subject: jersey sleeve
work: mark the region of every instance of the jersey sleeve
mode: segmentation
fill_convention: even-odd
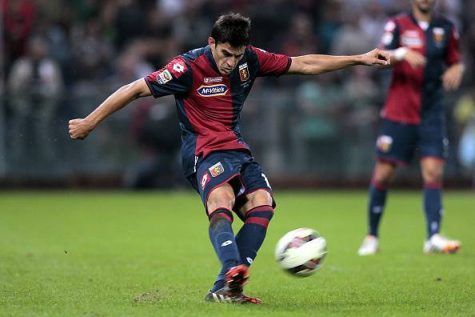
[[[455,26],[451,25],[445,56],[445,61],[449,66],[457,63],[460,62],[459,38],[459,35],[457,30]]]
[[[156,98],[168,95],[184,94],[192,87],[192,78],[191,69],[182,57],[177,57],[172,60],[163,68],[150,74],[144,78],[153,96]]]
[[[381,39],[380,48],[388,50],[392,50],[396,49],[401,46],[400,45],[399,32],[399,28],[396,21],[392,19],[388,21],[387,22],[384,27],[384,31],[383,35]]]
[[[258,62],[259,68],[257,76],[279,76],[287,72],[290,67],[292,61],[290,57],[284,54],[280,54],[270,53],[264,50],[257,48],[251,46],[252,51],[256,54]]]

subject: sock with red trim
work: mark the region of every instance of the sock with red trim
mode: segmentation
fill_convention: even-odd
[[[246,213],[245,222],[243,226],[235,238],[241,258],[241,263],[250,266],[255,258],[259,249],[261,246],[265,238],[268,225],[273,216],[274,211],[272,207],[266,205],[253,208]],[[219,273],[213,286],[210,292],[214,292],[225,286],[225,275],[229,267],[223,267],[220,273]]]
[[[378,232],[379,226],[381,219],[385,206],[387,194],[387,189],[382,186],[378,184],[373,182],[370,186],[369,191],[368,217],[369,230],[368,234],[378,237]]]
[[[442,199],[441,188],[440,184],[425,184],[423,189],[424,205],[424,210],[426,217],[428,238],[440,231],[440,226],[442,215],[443,210],[442,203]]]
[[[239,264],[240,260],[240,256],[232,227],[233,217],[231,211],[224,209],[218,209],[211,214],[210,219],[209,234],[211,242],[222,265],[222,269],[226,272],[230,268]]]
[[[246,265],[250,266],[254,260],[265,238],[268,225],[273,216],[274,212],[273,208],[267,205],[263,205],[254,208],[248,211],[245,216],[245,223],[236,236],[236,240],[241,258],[241,262]]]

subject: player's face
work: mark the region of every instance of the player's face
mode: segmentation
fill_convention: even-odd
[[[216,64],[220,73],[224,75],[229,75],[235,68],[244,55],[245,49],[247,47],[243,46],[238,48],[232,46],[228,43],[222,43],[216,42],[211,36],[208,40],[208,44],[209,44]]]
[[[434,7],[436,0],[413,0],[413,7],[418,10],[424,13],[430,13]]]

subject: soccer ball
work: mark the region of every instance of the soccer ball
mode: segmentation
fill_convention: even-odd
[[[275,251],[275,257],[280,266],[287,272],[293,275],[303,277],[311,275],[320,268],[327,253],[327,247],[326,240],[315,230],[308,228],[299,228],[286,233],[278,242]]]

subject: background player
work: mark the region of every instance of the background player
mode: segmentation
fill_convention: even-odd
[[[369,191],[369,204],[368,209],[369,225],[368,234],[358,251],[359,255],[372,255],[378,251],[378,229],[385,205],[388,185],[394,176],[397,165],[409,163],[417,150],[420,157],[420,164],[423,181],[423,202],[427,225],[427,239],[423,248],[424,252],[454,253],[461,247],[459,241],[450,240],[439,234],[442,214],[441,184],[444,164],[448,143],[445,132],[444,109],[442,103],[442,89],[453,90],[458,88],[461,82],[463,71],[458,46],[458,34],[453,24],[444,18],[433,13],[436,0],[412,0],[412,13],[399,15],[388,22],[385,27],[383,41],[385,48],[392,51],[391,62],[394,66],[391,84],[385,105],[381,113],[382,121],[377,143],[377,158]]]
[[[221,302],[240,302],[260,303],[259,299],[242,295],[242,288],[248,277],[248,270],[265,238],[267,227],[273,215],[275,206],[270,185],[259,164],[253,159],[249,147],[244,141],[240,132],[240,110],[257,76],[278,76],[286,73],[305,74],[318,74],[355,65],[388,65],[389,54],[376,49],[363,55],[344,56],[309,55],[294,57],[270,53],[249,45],[250,20],[238,14],[220,16],[214,25],[206,47],[199,48],[176,57],[168,65],[144,78],[121,87],[85,118],[69,120],[69,132],[72,139],[83,139],[108,116],[138,98],[152,95],[158,97],[173,94],[176,100],[182,138],[182,159],[185,175],[201,197],[210,221],[209,230],[210,239],[222,264],[222,269],[213,287],[206,296],[207,300]],[[232,229],[233,210],[245,223],[235,237]]]

